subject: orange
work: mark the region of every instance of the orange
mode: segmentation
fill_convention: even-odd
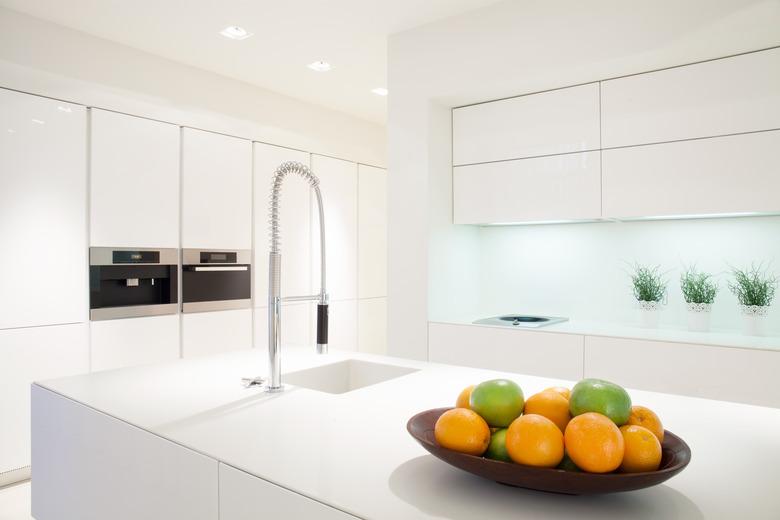
[[[634,425],[624,425],[620,429],[624,439],[625,449],[623,460],[620,466],[620,471],[628,473],[653,471],[657,470],[660,465],[662,453],[661,445],[655,434],[645,427]]]
[[[508,454],[514,462],[525,465],[541,467],[556,467],[564,457],[564,442],[563,435],[558,427],[548,418],[535,414],[521,415],[512,422],[507,431],[505,443]]]
[[[472,390],[474,389],[475,385],[470,385],[462,390],[458,397],[456,401],[456,408],[465,408],[470,409],[469,402]]]
[[[491,432],[485,420],[472,410],[461,408],[453,408],[443,413],[436,422],[434,430],[435,438],[438,444],[445,448],[473,455],[482,455],[486,450],[490,442]]]
[[[595,473],[606,473],[617,469],[621,464],[624,454],[624,438],[620,431],[613,421],[606,416],[595,412],[588,412],[575,417],[569,422],[564,434],[566,450],[569,456],[576,465],[584,471]]]
[[[661,444],[664,438],[664,429],[659,417],[651,410],[643,406],[632,406],[629,418],[627,424],[641,426],[651,431],[656,437]]]
[[[557,386],[559,387],[550,387],[544,390],[543,391],[543,392],[550,391],[557,393],[561,395],[568,400],[569,400],[571,392],[569,388],[563,387]]]
[[[541,415],[549,419],[558,426],[562,433],[565,431],[566,426],[571,419],[568,400],[558,393],[551,390],[545,390],[528,398],[525,404],[524,413]]]

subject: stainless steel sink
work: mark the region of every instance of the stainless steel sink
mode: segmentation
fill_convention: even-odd
[[[568,321],[568,318],[563,317],[541,316],[514,314],[510,314],[477,320],[472,323],[477,324],[501,326],[520,328],[538,328],[557,323]]]

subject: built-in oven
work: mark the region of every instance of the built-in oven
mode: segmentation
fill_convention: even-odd
[[[174,314],[178,312],[178,249],[93,247],[89,249],[90,267],[90,319],[94,321],[122,318]]]
[[[220,310],[247,308],[251,307],[251,250],[219,250],[185,249],[182,252],[182,312],[187,313]]]

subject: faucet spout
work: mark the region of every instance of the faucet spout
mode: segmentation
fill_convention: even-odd
[[[270,236],[268,302],[269,377],[266,388],[270,392],[277,392],[283,390],[281,379],[281,310],[282,302],[289,299],[297,301],[314,300],[318,301],[317,312],[317,352],[321,354],[328,352],[328,297],[326,289],[326,261],[324,212],[319,180],[307,166],[297,162],[285,162],[277,168],[273,177],[270,201]],[[279,202],[283,180],[290,173],[303,177],[310,185],[314,191],[319,212],[320,264],[320,290],[316,295],[285,298],[281,297],[281,248]]]

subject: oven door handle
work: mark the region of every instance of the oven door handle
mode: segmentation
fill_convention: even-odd
[[[197,272],[232,271],[247,271],[249,268],[249,266],[243,265],[241,266],[193,266],[188,268],[191,270]]]

